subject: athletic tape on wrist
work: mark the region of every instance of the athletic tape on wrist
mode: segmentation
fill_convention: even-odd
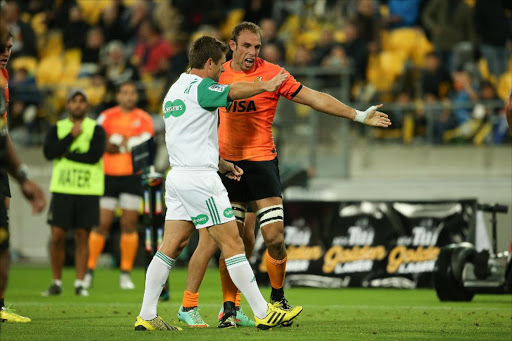
[[[354,111],[356,111],[356,115],[354,119],[354,121],[365,124],[364,123],[367,116],[367,112],[365,110],[365,112],[357,110]]]

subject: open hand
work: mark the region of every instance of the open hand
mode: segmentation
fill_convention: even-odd
[[[369,111],[364,123],[369,126],[382,127],[386,128],[392,124],[390,118],[389,120],[388,115],[382,112],[378,111],[383,105],[384,104],[380,104],[376,106],[375,106],[373,110]]]
[[[266,83],[266,91],[272,92],[274,91],[288,78],[289,74],[282,68],[281,67],[281,71],[274,77],[270,80],[263,83]]]

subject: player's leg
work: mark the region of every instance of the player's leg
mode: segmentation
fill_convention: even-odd
[[[218,248],[214,240],[209,235],[206,229],[199,229],[199,242],[189,262],[188,268],[186,290],[184,293],[182,304],[178,312],[178,319],[191,327],[208,327],[208,326],[201,317],[198,311],[198,306],[199,288],[203,279],[209,262],[217,250]]]
[[[267,248],[266,261],[266,265],[272,288],[271,297],[271,303],[279,302],[284,308],[288,308],[283,289],[284,283],[287,257],[287,253],[284,243],[284,232],[283,215],[282,200],[279,196],[255,201],[257,206],[256,216],[259,221],[261,232]]]
[[[247,299],[255,316],[257,327],[261,329],[268,329],[280,324],[291,321],[302,312],[302,307],[298,306],[288,311],[283,310],[275,305],[268,304],[261,294],[251,267],[245,255],[242,241],[239,235],[237,226],[232,220],[225,223],[209,227],[208,231],[212,237],[216,242],[224,255],[228,271],[233,281]]]
[[[8,203],[8,198],[4,198],[0,195],[0,322],[24,323],[31,322],[31,319],[17,314],[11,309],[5,306],[5,292],[7,288],[8,276],[10,263],[9,244],[9,223],[7,211]]]
[[[53,280],[51,285],[46,291],[42,292],[42,296],[49,296],[60,295],[62,292],[62,269],[64,264],[65,258],[65,247],[66,241],[67,231],[61,227],[53,225],[51,228],[50,257],[52,273]]]
[[[120,287],[123,289],[134,289],[135,287],[130,277],[130,273],[133,267],[137,251],[139,239],[138,229],[139,209],[140,209],[141,197],[137,195],[126,193],[122,193],[120,197],[120,205],[122,209],[122,213],[120,222],[121,228],[120,248],[121,252],[121,264]]]
[[[219,261],[219,270],[223,295],[223,306],[218,315],[219,324],[219,328],[224,328],[231,327],[228,320],[226,324],[227,317],[232,314],[236,314],[236,326],[253,326],[256,324],[250,318],[245,315],[240,305],[241,297],[241,293],[232,281],[226,266],[225,260],[222,254]],[[246,204],[238,202],[233,202],[232,206],[239,233],[242,237],[246,256],[248,260],[252,253],[254,246],[254,225],[248,233],[245,226],[247,215],[246,208]],[[247,240],[247,246],[244,244]]]
[[[89,229],[83,228],[75,228],[75,261],[76,277],[74,285],[75,290],[75,294],[81,296],[89,296],[88,291],[84,288],[84,284],[83,282],[87,268],[88,252]]]
[[[72,226],[73,210],[73,195],[57,193],[53,193],[50,204],[47,221],[51,228],[50,257],[53,281],[50,287],[45,291],[41,293],[44,296],[60,295],[62,291],[62,270],[65,259],[65,248],[67,233],[68,229]]]
[[[166,330],[175,330],[179,328],[166,324],[157,314],[157,309],[158,299],[176,259],[187,244],[191,234],[194,230],[194,226],[190,221],[172,220],[165,221],[165,228],[163,240],[161,247],[156,253],[148,267],[146,274],[145,287],[142,306],[139,315],[135,324],[135,330],[153,330],[157,329]]]
[[[99,196],[85,195],[83,196],[76,196],[77,205],[73,206],[75,207],[73,214],[74,219],[73,226],[75,226],[75,259],[76,277],[74,286],[76,295],[84,296],[88,296],[85,280],[89,251],[88,243],[89,239],[90,231],[93,226],[98,226],[100,219]]]
[[[96,267],[99,257],[103,251],[108,234],[111,228],[120,193],[119,177],[105,175],[105,190],[104,195],[99,199],[100,215],[99,225],[93,228],[89,235],[89,253],[87,265],[88,270],[84,279],[84,286],[86,289],[91,287],[93,278],[93,273]]]

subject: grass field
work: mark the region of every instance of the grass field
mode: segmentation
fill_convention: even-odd
[[[221,302],[220,280],[216,269],[208,270],[200,292],[201,314],[207,323],[214,327],[197,329],[187,328],[180,332],[133,332],[133,324],[139,311],[142,298],[144,274],[142,270],[134,270],[133,277],[138,289],[131,291],[120,291],[118,284],[118,272],[114,270],[100,269],[96,271],[94,286],[90,291],[90,297],[75,297],[73,289],[74,273],[73,269],[66,269],[64,275],[64,291],[61,296],[47,298],[39,296],[50,284],[51,274],[49,268],[24,267],[14,266],[11,271],[6,301],[21,314],[32,318],[32,324],[0,324],[0,340],[165,340],[175,339],[184,340],[295,340],[512,340],[512,295],[477,295],[471,303],[440,303],[433,290],[357,289],[329,289],[291,288],[286,291],[287,297],[292,304],[304,305],[304,311],[291,328],[275,328],[271,331],[259,331],[254,328],[241,328],[230,330],[220,330],[216,328],[216,318]],[[159,314],[170,323],[178,324],[176,313],[181,302],[186,276],[186,269],[172,269],[171,274],[171,301],[159,303]],[[264,298],[269,296],[269,288],[262,288]],[[248,305],[244,302],[245,312],[250,312]]]

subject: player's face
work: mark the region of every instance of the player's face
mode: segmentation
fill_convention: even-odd
[[[6,67],[11,54],[12,44],[13,46],[12,38],[11,36],[5,43],[6,44],[0,43],[0,67],[1,69],[5,69]]]
[[[232,66],[235,71],[247,71],[251,69],[254,65],[257,57],[258,57],[261,46],[261,39],[259,35],[246,30],[243,30],[239,36],[237,42],[230,41],[230,46],[233,52],[233,61]]]
[[[135,108],[136,105],[138,100],[138,93],[136,87],[132,84],[128,83],[128,84],[123,85],[120,89],[117,95],[117,100],[119,104],[123,110],[130,111]]]
[[[215,63],[212,61],[210,73],[209,78],[210,78],[216,82],[218,82],[220,78],[221,73],[225,71],[224,70],[223,64],[224,64],[226,60],[226,56],[224,54],[221,59],[220,59],[218,63]]]
[[[82,119],[86,114],[88,108],[88,104],[86,100],[82,95],[78,94],[71,98],[68,102],[68,109],[72,117],[76,119]]]

